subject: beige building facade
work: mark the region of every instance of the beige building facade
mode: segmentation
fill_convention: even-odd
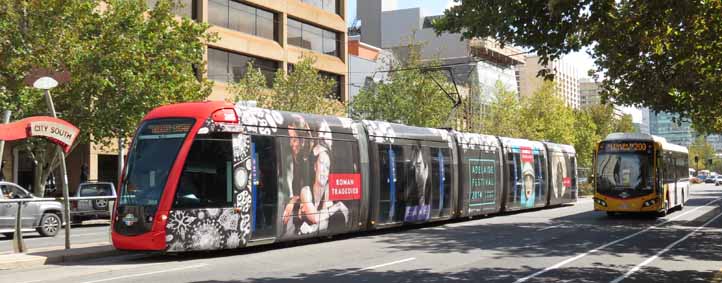
[[[579,109],[581,105],[581,101],[579,85],[579,75],[577,69],[572,65],[566,62],[560,60],[556,60],[552,62],[547,66],[540,65],[538,56],[528,56],[525,60],[525,64],[518,67],[519,91],[521,97],[525,97],[533,95],[543,84],[543,78],[537,77],[538,72],[545,68],[549,69],[554,75],[554,82],[557,89],[559,97],[563,99],[566,105],[575,109]]]
[[[316,60],[314,66],[324,76],[336,81],[335,96],[342,101],[348,101],[347,80],[347,47],[346,0],[179,0],[183,4],[174,11],[177,15],[210,24],[210,31],[218,34],[219,40],[208,45],[205,57],[207,63],[205,76],[215,82],[209,100],[233,100],[227,87],[245,74],[248,62],[260,69],[270,82],[277,70],[292,71],[293,65],[299,62],[303,56],[313,56]],[[114,182],[118,181],[118,147],[116,141],[111,141],[106,145],[78,145],[67,158],[70,190],[74,191],[79,183],[83,164],[87,165],[88,179]],[[15,143],[6,143],[3,160],[7,161],[2,169],[4,178],[27,188],[31,186],[35,166],[27,151]],[[153,8],[158,0],[146,0],[149,6]]]

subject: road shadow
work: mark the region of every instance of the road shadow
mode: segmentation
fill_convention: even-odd
[[[428,269],[424,269],[405,271],[362,271],[340,276],[338,275],[353,271],[349,269],[331,269],[313,273],[303,273],[288,277],[264,277],[225,281],[219,280],[196,281],[192,283],[270,283],[293,282],[384,282],[407,283],[464,282],[513,282],[538,270],[523,266],[515,269],[505,268],[472,268],[459,272],[435,272]],[[608,282],[622,274],[612,266],[598,266],[596,267],[568,269],[563,273],[550,275],[546,274],[532,279],[526,282],[548,282],[552,283],[565,282],[576,282],[585,283]],[[623,282],[706,282],[714,276],[714,272],[676,271],[668,271],[655,268],[648,268]]]

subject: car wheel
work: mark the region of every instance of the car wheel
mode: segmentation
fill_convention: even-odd
[[[44,213],[41,219],[40,225],[37,229],[38,233],[39,233],[43,236],[52,237],[56,236],[62,225],[60,217],[56,214],[52,213]]]

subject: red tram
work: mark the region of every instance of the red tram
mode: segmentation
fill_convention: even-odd
[[[378,121],[357,121],[345,118],[284,112],[257,108],[239,107],[223,102],[202,102],[162,106],[152,111],[144,118],[135,135],[122,179],[113,221],[112,241],[115,247],[124,250],[183,251],[229,249],[269,243],[465,217],[573,203],[577,197],[575,152],[572,146],[408,126]]]

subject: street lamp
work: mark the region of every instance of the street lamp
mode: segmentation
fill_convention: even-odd
[[[65,249],[70,249],[70,205],[67,172],[65,157],[62,150],[59,145],[57,145],[59,150],[57,151],[58,157],[60,160],[60,167],[62,178],[64,206],[64,219],[66,224],[65,227]],[[33,82],[33,87],[39,89],[45,90],[45,98],[51,114],[53,118],[57,118],[57,116],[50,93],[50,89],[58,86],[58,81],[49,76],[42,76]]]

